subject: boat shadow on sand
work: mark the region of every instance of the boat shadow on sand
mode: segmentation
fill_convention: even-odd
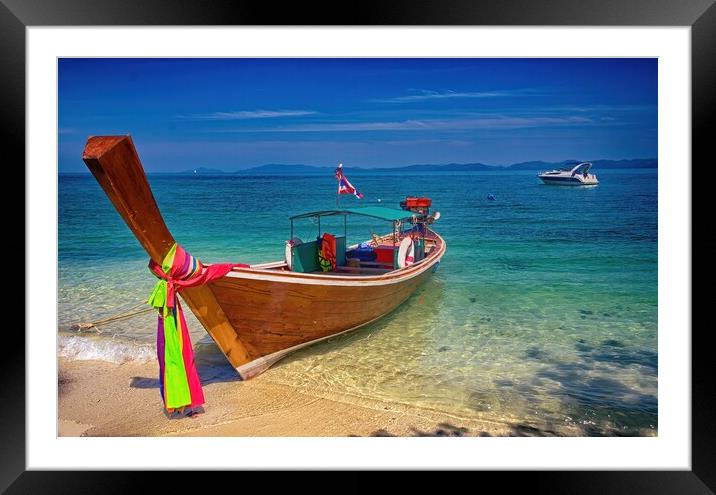
[[[200,342],[195,346],[195,364],[203,386],[215,383],[222,383],[240,381],[242,380],[236,371],[226,359],[217,347],[210,343]],[[129,386],[133,388],[147,389],[154,388],[159,389],[159,381],[158,377],[145,377],[135,376],[131,378]]]

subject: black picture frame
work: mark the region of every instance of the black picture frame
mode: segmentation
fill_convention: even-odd
[[[711,159],[708,147],[712,140],[716,109],[716,6],[713,0],[688,0],[677,2],[666,0],[495,0],[491,1],[457,0],[440,2],[396,1],[364,2],[350,5],[286,2],[279,7],[268,2],[179,0],[0,0],[0,120],[2,124],[5,158],[14,164],[25,163],[25,28],[31,26],[198,25],[430,25],[453,26],[467,25],[588,26],[691,26],[692,108],[692,163],[708,164]],[[529,478],[529,491],[561,493],[714,493],[716,489],[716,419],[714,404],[716,394],[714,362],[708,334],[713,325],[696,326],[692,311],[692,328],[672,329],[692,336],[692,469],[684,471],[590,471],[510,473],[510,481]],[[120,472],[25,471],[25,352],[25,342],[16,330],[18,341],[6,344],[15,352],[6,352],[3,358],[2,394],[4,407],[0,409],[0,444],[5,455],[0,465],[0,489],[12,493],[75,493],[124,492],[147,487],[140,478]],[[692,207],[692,246],[705,245],[711,254],[715,244],[708,239],[698,244],[693,227],[709,213]],[[692,291],[692,307],[708,307],[708,292]],[[692,179],[692,198],[696,196],[694,186],[706,186]]]

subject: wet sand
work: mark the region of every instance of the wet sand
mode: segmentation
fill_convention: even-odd
[[[249,436],[262,437],[285,436],[295,437],[400,436],[504,436],[516,434],[509,424],[480,421],[398,403],[390,403],[349,396],[317,397],[285,385],[271,382],[269,374],[265,374],[248,381],[224,381],[203,385],[206,402],[203,412],[192,417],[170,418],[164,413],[158,387],[156,363],[129,362],[117,364],[101,361],[71,361],[59,359],[58,393],[59,407],[58,436],[132,437],[137,436]]]

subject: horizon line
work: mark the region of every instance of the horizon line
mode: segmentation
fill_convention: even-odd
[[[553,165],[562,164],[567,162],[580,161],[596,162],[601,161],[611,162],[645,160],[654,160],[658,162],[658,157],[637,157],[635,158],[605,159],[593,159],[585,160],[567,159],[559,161],[532,160],[517,162],[506,165],[497,165],[480,162],[467,162],[429,163],[416,163],[408,165],[392,166],[377,166],[373,167],[357,166],[347,166],[346,170],[359,170],[363,171],[380,170],[396,170],[418,166],[439,167],[469,165],[481,165],[495,168],[496,169],[506,169],[513,166],[527,163],[542,162],[548,165]],[[220,168],[200,166],[193,169],[188,169],[173,171],[156,171],[144,170],[148,173],[159,174],[189,174],[194,170],[205,169],[218,172],[225,174],[234,174],[255,169],[269,166],[286,167],[306,167],[320,169],[331,169],[333,165],[286,164],[280,163],[265,163],[260,165],[255,165],[228,171]],[[85,169],[80,172],[58,171],[58,175],[69,174],[92,174],[89,170]]]

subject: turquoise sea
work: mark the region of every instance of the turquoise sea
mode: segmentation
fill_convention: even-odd
[[[366,198],[341,197],[341,206],[376,205],[395,206],[407,195],[429,196],[443,217],[434,225],[449,246],[437,273],[395,312],[359,331],[298,351],[273,367],[261,377],[321,394],[381,399],[519,426],[539,434],[622,435],[657,435],[657,371],[657,170],[593,170],[602,183],[593,187],[544,186],[533,171],[411,174],[382,173],[345,172]],[[73,324],[101,319],[145,301],[156,280],[146,267],[148,258],[91,175],[59,175],[59,231],[58,352],[69,359],[153,360],[156,318],[150,313],[99,327],[101,332],[71,330]],[[148,176],[165,221],[178,242],[206,263],[224,261],[253,263],[283,259],[284,241],[290,237],[289,215],[335,207],[335,178],[328,176]],[[200,375],[205,382],[235,380],[235,373],[188,310],[188,321],[195,344]],[[382,222],[350,219],[348,225],[349,242],[358,242],[386,229]],[[305,240],[315,235],[317,226],[304,219],[294,233]],[[322,223],[323,230],[343,231],[342,219],[338,224]]]

